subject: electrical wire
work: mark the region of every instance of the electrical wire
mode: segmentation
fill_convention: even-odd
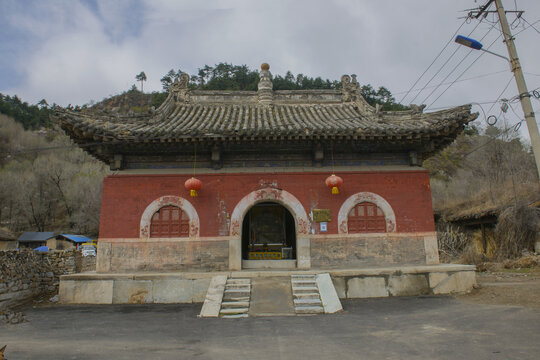
[[[502,71],[498,71],[484,74],[467,78],[456,81],[457,82],[461,82],[489,76],[502,73],[508,71],[506,70],[500,70]],[[402,94],[408,91],[403,91],[394,93],[392,94],[394,95]],[[425,87],[425,89],[430,89],[435,87],[438,85],[431,85],[433,86]],[[411,90],[408,90],[414,92],[421,90],[422,89],[415,89]],[[441,84],[443,85],[447,85],[451,83],[452,82],[448,82],[446,83]],[[532,74],[530,75],[534,75],[536,74]],[[540,75],[536,75],[536,76],[540,76]]]
[[[522,20],[530,26],[528,27],[532,27],[536,32],[540,34],[540,32],[537,28],[536,29],[533,25],[540,21],[540,20],[537,21],[532,24],[529,23],[525,18],[521,17],[521,19],[524,19]],[[528,28],[523,29],[525,30]]]
[[[451,37],[431,63],[424,71],[411,87],[399,102],[402,103],[403,101],[422,78],[433,65],[436,61],[441,55],[448,46],[453,40],[456,35],[463,26],[468,21],[469,17],[467,17]]]
[[[440,94],[439,95],[427,108],[428,109],[459,79],[486,53],[482,52],[462,73]],[[491,46],[503,35],[499,35],[488,47],[487,49],[491,48]],[[436,89],[432,91],[432,92],[428,97],[433,93],[434,93]],[[444,82],[450,74],[443,80]],[[458,68],[456,66],[454,69]],[[454,71],[452,70],[451,74]],[[460,63],[458,65],[462,63],[460,61]]]
[[[442,70],[446,65],[454,56],[460,49],[458,46],[446,61],[442,64],[434,75],[429,79],[427,83],[424,84],[424,86],[415,96],[410,102],[411,103],[415,102],[414,101],[420,94],[431,82]],[[478,22],[471,32],[466,36],[470,36],[477,28],[480,24],[482,22]]]
[[[467,58],[474,50],[475,49],[471,49],[462,59],[447,75],[438,86],[438,87],[431,91],[429,95],[422,101],[422,103],[426,103],[429,98],[436,92],[441,85],[443,83],[448,79]],[[446,92],[446,90],[454,84],[464,73],[463,71],[462,74],[451,83],[435,101],[430,104],[431,105]],[[466,71],[485,53],[482,53],[467,67],[465,71]],[[494,27],[493,25],[480,40],[481,41],[489,34]],[[492,46],[498,38],[488,47],[488,49]]]

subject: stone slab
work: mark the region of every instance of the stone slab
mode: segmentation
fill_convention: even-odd
[[[113,280],[90,280],[86,281],[60,281],[59,298],[59,302],[70,304],[112,304],[113,292]]]
[[[220,276],[215,276],[211,279],[206,295],[199,317],[218,317],[220,312],[223,295],[224,290],[227,279],[227,275],[218,275]]]
[[[192,303],[193,299],[192,280],[184,279],[162,279],[162,280],[153,280],[153,299],[154,303]]]
[[[440,294],[461,293],[471,291],[473,287],[476,283],[476,273],[473,271],[466,271],[462,272],[458,272],[451,274],[445,279],[439,282],[436,286],[432,288],[433,293],[437,295]],[[431,274],[430,275],[430,285],[431,283]]]
[[[272,277],[268,278],[254,278],[251,283],[252,287],[249,315],[252,316],[264,316],[289,314],[291,315],[295,314],[292,293],[290,277]]]
[[[334,285],[334,287],[340,299],[344,299],[347,298],[346,291],[346,282],[345,278],[341,277],[331,277]]]
[[[192,285],[193,289],[192,294],[192,302],[195,303],[203,303],[206,297],[206,294],[208,290],[211,280],[210,278],[206,278],[202,279],[196,279],[192,280]]]
[[[389,295],[385,279],[384,277],[365,277],[363,278],[353,278],[348,280],[347,285],[347,298],[363,298],[382,297],[386,297]]]
[[[113,304],[136,304],[153,303],[153,282],[149,280],[115,280],[113,287]]]
[[[319,291],[320,296],[325,313],[334,313],[343,310],[342,305],[340,301],[337,293],[332,282],[332,280],[329,274],[326,273],[317,275],[316,280]]]
[[[389,293],[393,296],[411,296],[427,294],[429,293],[429,288],[428,281],[426,276],[422,274],[420,275],[407,274],[403,275],[391,275],[388,280],[388,289]]]

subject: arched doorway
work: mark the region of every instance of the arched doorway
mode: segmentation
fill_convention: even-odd
[[[256,204],[251,207],[244,217],[242,225],[242,259],[245,261],[259,261],[292,260],[296,260],[296,234],[295,221],[293,216],[287,208],[280,204],[275,202],[262,202]]]

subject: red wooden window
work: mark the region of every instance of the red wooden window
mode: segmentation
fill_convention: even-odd
[[[351,210],[348,215],[348,233],[371,233],[386,232],[386,220],[383,211],[375,204],[368,202],[364,202],[356,205]]]
[[[150,237],[189,237],[189,219],[186,213],[176,206],[166,206],[159,209],[152,217],[150,229]]]

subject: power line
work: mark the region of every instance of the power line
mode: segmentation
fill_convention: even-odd
[[[419,95],[431,82],[441,71],[446,65],[460,49],[458,46],[450,56],[441,66],[437,71],[428,81],[424,86],[416,95],[410,102],[411,104]],[[478,22],[471,32],[469,32],[468,36],[470,36],[476,29],[480,24],[480,22]]]
[[[468,18],[466,18],[451,37],[431,63],[424,71],[411,87],[399,102],[402,103],[403,101],[414,87],[416,85],[432,66],[452,41],[461,28],[467,23]]]
[[[438,96],[427,108],[428,108],[436,102],[447,90],[469,70],[485,53],[486,52],[482,52],[462,73]],[[491,48],[491,46],[503,35],[499,35],[488,47],[487,49]],[[452,72],[442,81],[445,81],[448,77],[454,70],[452,70]],[[436,88],[430,95],[436,91]],[[491,31],[492,28],[487,32]],[[458,65],[462,64],[460,62]],[[454,69],[458,67],[456,65],[456,67]]]
[[[500,70],[502,71],[498,71],[484,74],[467,78],[456,81],[457,82],[461,82],[489,76],[505,72],[507,72],[507,70]],[[401,91],[402,92],[397,92],[393,94],[395,95],[402,94],[408,91]],[[424,88],[426,89],[430,89],[437,86],[438,85],[434,85],[430,86]],[[412,92],[413,92],[421,90],[422,89],[411,89],[413,90],[408,90]],[[446,85],[451,83],[452,82],[447,82],[440,85]],[[530,74],[533,75],[540,76],[535,74]]]
[[[472,48],[459,63],[455,66],[435,89],[431,91],[431,93],[421,102],[424,103],[434,94],[444,81],[446,81],[453,73],[466,59],[474,50]],[[465,73],[463,72],[460,76],[451,83],[446,90],[444,90],[442,94],[437,97],[437,99],[429,105],[431,105],[450,87],[456,82],[454,81],[459,80],[459,78]],[[481,41],[489,34],[494,27],[493,25],[480,40]],[[466,71],[477,61],[479,57],[483,55],[483,53],[473,61],[465,71]],[[491,46],[498,38],[490,45]]]
[[[536,32],[540,34],[540,32],[537,28],[536,29],[533,25],[540,21],[540,20],[539,20],[532,24],[529,23],[525,18],[521,17],[521,19],[524,19],[522,20],[530,26],[528,27],[532,27]]]

